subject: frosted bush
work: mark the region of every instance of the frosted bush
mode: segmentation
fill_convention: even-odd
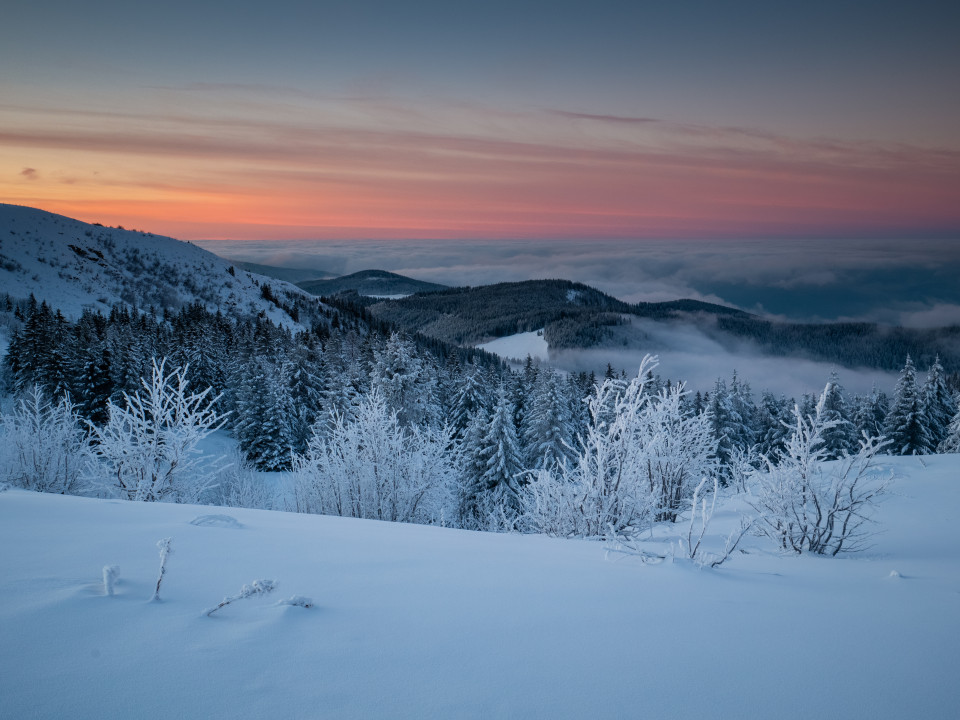
[[[21,397],[11,412],[0,417],[0,479],[25,489],[62,494],[77,494],[86,489],[84,469],[88,456],[87,437],[71,402],[64,396],[54,404],[39,386],[35,385]]]
[[[864,436],[858,451],[831,462],[825,462],[827,454],[823,434],[833,423],[823,418],[825,391],[816,407],[815,414],[806,416],[795,406],[792,433],[778,462],[764,457],[765,465],[755,476],[754,498],[751,503],[758,514],[758,529],[777,543],[781,549],[797,553],[808,552],[831,555],[863,549],[873,532],[871,516],[877,502],[885,491],[890,477],[876,466],[875,456],[890,443],[882,438]]]
[[[150,379],[143,379],[141,391],[133,395],[124,394],[124,405],[108,403],[109,421],[102,427],[91,426],[94,455],[98,461],[92,468],[93,477],[101,477],[105,465],[111,487],[129,500],[156,501],[171,499],[180,502],[199,502],[215,484],[223,460],[202,456],[197,444],[224,424],[225,416],[216,412],[215,405],[220,396],[210,398],[211,388],[198,392],[188,392],[187,367],[167,371],[163,360],[158,364],[154,360]]]
[[[390,412],[377,392],[372,392],[358,407],[354,418],[349,420],[337,415],[327,437],[315,432],[311,438],[306,455],[293,457],[296,511],[401,522],[437,523],[450,503],[450,488],[455,477],[448,451],[452,437],[448,429],[402,428],[395,412]]]
[[[606,380],[587,401],[590,421],[573,462],[559,464],[556,470],[545,469],[533,474],[523,493],[523,525],[525,529],[554,535],[596,538],[631,538],[657,521],[673,521],[690,500],[695,484],[701,477],[713,475],[716,469],[716,441],[711,433],[708,413],[686,417],[680,408],[684,390],[679,385],[654,397],[646,390],[656,360],[648,356],[644,359],[636,378],[626,385],[614,380]]]
[[[277,493],[275,488],[260,475],[239,449],[236,449],[230,457],[227,466],[219,473],[215,498],[215,503],[222,506],[261,509],[277,509]]]

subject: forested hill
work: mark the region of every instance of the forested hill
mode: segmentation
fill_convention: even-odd
[[[416,293],[428,293],[447,289],[447,286],[418,280],[387,271],[371,269],[336,278],[299,282],[298,285],[306,291],[318,296],[328,296],[340,293],[353,291],[362,296],[382,297],[410,295]]]
[[[938,354],[947,373],[960,373],[960,326],[928,329],[894,328],[868,323],[790,323],[775,321],[725,306],[687,299],[655,303],[626,303],[589,286],[565,280],[536,280],[475,287],[456,288],[394,300],[376,301],[354,297],[354,301],[365,305],[372,316],[408,330],[455,344],[471,345],[518,333],[542,329],[551,349],[632,348],[661,353],[657,338],[642,321],[655,321],[659,327],[696,329],[729,348],[740,346],[746,341],[755,345],[758,352],[768,355],[817,359],[848,367],[869,367],[893,371],[900,369],[908,353],[922,366],[930,366]]]
[[[871,367],[892,371],[901,369],[905,356],[910,355],[919,367],[929,367],[938,356],[945,371],[952,374],[960,373],[960,325],[937,328],[908,328],[883,326],[871,323],[855,323],[851,322],[810,324],[778,322],[751,316],[750,317],[718,317],[713,332],[719,340],[746,339],[756,343],[765,354],[777,356],[807,356],[830,361],[848,367]]]
[[[552,347],[584,347],[600,344],[607,333],[605,329],[623,322],[623,314],[659,318],[676,318],[685,313],[730,314],[747,317],[746,313],[731,308],[688,300],[660,303],[629,304],[586,285],[566,280],[531,280],[474,287],[455,288],[369,305],[370,314],[402,327],[457,344],[475,344],[498,337],[545,328],[545,336]]]

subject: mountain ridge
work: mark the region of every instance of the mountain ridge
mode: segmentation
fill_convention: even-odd
[[[0,286],[9,297],[25,299],[31,295],[74,319],[85,310],[106,312],[119,303],[137,310],[174,311],[196,302],[211,310],[238,317],[263,316],[289,328],[300,325],[282,305],[317,301],[294,284],[239,269],[230,261],[186,241],[146,232],[87,223],[43,210],[18,205],[0,204]]]

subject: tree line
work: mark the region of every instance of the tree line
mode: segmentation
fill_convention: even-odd
[[[565,375],[531,361],[515,371],[485,354],[433,344],[366,324],[361,316],[328,307],[311,329],[294,332],[263,318],[233,319],[195,305],[157,317],[116,306],[109,315],[87,312],[73,322],[43,303],[29,301],[13,310],[22,317],[3,362],[4,379],[12,391],[33,396],[33,411],[21,404],[25,416],[73,417],[88,431],[93,448],[123,447],[115,435],[131,425],[149,395],[162,396],[163,367],[174,368],[181,396],[208,398],[211,426],[226,428],[236,438],[246,461],[260,471],[292,470],[296,475],[295,509],[384,519],[442,523],[469,528],[501,529],[523,523],[552,533],[590,535],[633,530],[647,522],[675,520],[687,504],[700,477],[715,477],[721,485],[734,486],[749,472],[790,457],[798,424],[817,417],[817,452],[825,460],[855,457],[867,443],[886,437],[885,451],[899,455],[960,451],[960,415],[938,359],[922,381],[908,356],[892,398],[879,390],[849,397],[834,372],[822,393],[793,400],[764,390],[757,400],[748,382],[736,374],[705,392],[688,393],[681,384],[661,378],[648,363],[634,380],[608,366],[602,378],[586,374]],[[623,478],[624,487],[646,487],[642,498],[607,487],[612,475]],[[199,497],[182,489],[147,493],[149,499]]]

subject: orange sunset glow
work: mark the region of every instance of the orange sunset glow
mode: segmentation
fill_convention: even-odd
[[[35,206],[90,221],[139,227],[187,239],[351,238],[668,237],[838,236],[911,232],[935,235],[959,226],[960,154],[921,148],[753,135],[734,129],[674,126],[664,123],[625,123],[623,118],[568,117],[540,112],[515,117],[495,137],[468,129],[458,134],[418,131],[416,121],[394,130],[319,125],[170,119],[119,134],[102,128],[103,118],[82,118],[64,128],[59,116],[6,110],[0,141],[0,193],[10,202]]]

